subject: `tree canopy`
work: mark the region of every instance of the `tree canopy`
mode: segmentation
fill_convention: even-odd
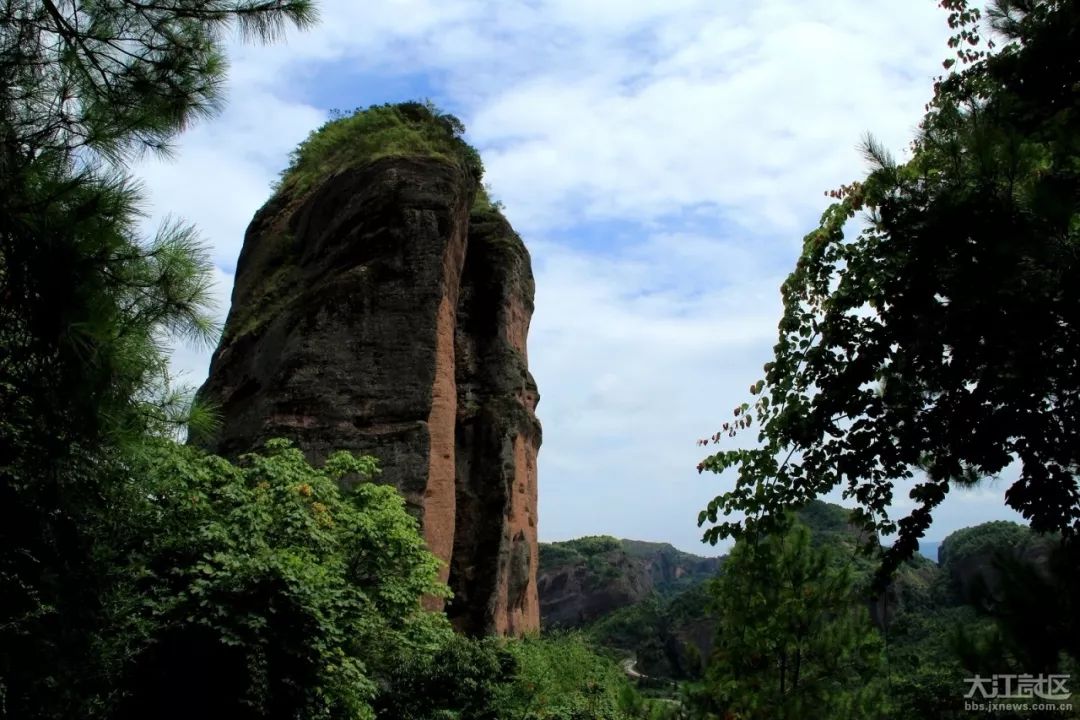
[[[245,455],[238,464],[167,441],[157,443],[136,467],[139,496],[124,504],[125,515],[105,520],[110,578],[104,625],[96,632],[105,665],[112,672],[111,717],[202,717],[220,715],[242,718],[374,718],[373,702],[381,682],[410,650],[439,646],[451,633],[445,617],[422,610],[422,595],[446,596],[448,590],[437,581],[438,560],[431,554],[395,488],[370,482],[377,471],[373,458],[336,453],[320,468],[313,468],[287,440],[271,440],[262,453]],[[338,488],[345,475],[362,480],[344,494]]]
[[[169,376],[165,342],[171,335],[205,343],[217,335],[209,306],[210,266],[194,229],[179,222],[166,224],[150,239],[139,235],[142,197],[123,164],[145,150],[165,152],[178,131],[220,106],[224,71],[224,31],[232,25],[249,37],[271,41],[288,22],[304,27],[315,17],[311,0],[182,0],[97,2],[88,0],[3,0],[0,4],[0,548],[0,715],[83,717],[89,710],[72,708],[81,687],[76,679],[98,675],[92,629],[100,627],[108,570],[101,565],[101,518],[127,513],[125,486],[147,440],[175,431],[193,417]]]
[[[898,163],[872,138],[864,146],[872,170],[865,178],[830,193],[835,200],[805,239],[801,258],[782,288],[784,310],[774,356],[750,391],[756,398],[741,405],[711,440],[716,443],[758,427],[757,445],[718,452],[701,461],[699,471],[735,471],[734,487],[715,498],[699,516],[707,541],[777,528],[786,508],[797,507],[836,488],[857,505],[857,520],[870,531],[897,535],[882,570],[887,571],[912,553],[950,487],[994,476],[1017,464],[1020,476],[1005,492],[1005,502],[1029,520],[1033,529],[1075,537],[1080,525],[1080,234],[1080,5],[1072,0],[995,0],[986,12],[993,39],[980,38],[981,12],[962,0],[942,0],[951,26],[958,70],[938,80],[907,163]],[[907,490],[916,508],[898,521],[889,514],[895,493]],[[848,220],[865,210],[865,227],[851,238]]]
[[[98,157],[120,160],[144,149],[167,150],[173,137],[193,120],[211,114],[220,108],[226,67],[222,31],[234,26],[243,37],[269,42],[279,38],[288,22],[303,28],[315,22],[315,12],[312,0],[176,0],[97,2],[82,0],[5,0],[0,6],[0,64],[5,79],[0,94],[6,162],[48,153],[67,154],[78,148]]]
[[[833,556],[833,546],[814,547],[809,529],[797,522],[789,532],[752,542],[748,539],[736,544],[713,588],[713,602],[719,627],[712,659],[708,668],[705,696],[717,709],[744,718],[800,718],[812,715],[833,718],[869,718],[883,715],[880,679],[882,646],[856,586],[852,568]]]

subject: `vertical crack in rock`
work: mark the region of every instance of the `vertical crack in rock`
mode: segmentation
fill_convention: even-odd
[[[230,458],[258,447],[273,436],[291,439],[316,464],[338,449],[373,454],[384,470],[378,480],[396,485],[420,521],[429,547],[445,564],[443,575],[456,595],[446,609],[457,628],[471,634],[517,634],[538,630],[536,511],[536,455],[542,436],[534,411],[538,395],[526,363],[526,340],[533,302],[533,281],[527,249],[500,213],[492,208],[471,212],[479,181],[460,167],[440,158],[386,157],[340,171],[301,192],[286,185],[256,214],[246,234],[225,331],[199,396],[219,407],[222,423],[217,435],[196,442]]]
[[[518,634],[539,628],[539,609],[536,591],[537,549],[537,508],[536,455],[542,433],[534,412],[538,397],[535,383],[526,365],[526,338],[533,308],[534,285],[528,253],[519,237],[499,213],[476,211],[471,216],[467,255],[462,279],[456,339],[459,405],[457,420],[457,486],[458,522],[450,580],[455,596],[447,611],[460,629],[471,634]]]

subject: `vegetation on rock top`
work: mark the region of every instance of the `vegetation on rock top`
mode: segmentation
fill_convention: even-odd
[[[453,115],[441,111],[432,104],[412,101],[395,104],[376,105],[349,113],[333,110],[331,119],[309,135],[290,155],[290,164],[282,173],[280,187],[304,192],[321,180],[347,168],[360,166],[389,156],[437,158],[459,167],[479,183],[483,174],[483,165],[478,152],[463,139],[464,125]]]
[[[297,281],[296,263],[303,248],[288,228],[288,214],[306,194],[321,182],[347,169],[360,167],[383,158],[434,158],[460,167],[473,182],[474,194],[470,214],[470,224],[496,221],[505,223],[502,203],[492,199],[490,187],[482,182],[483,166],[479,153],[462,138],[465,126],[454,116],[443,112],[429,102],[410,101],[394,104],[375,105],[349,114],[334,110],[332,119],[313,132],[291,152],[289,167],[282,172],[277,191],[285,194],[284,204],[274,205],[276,214],[267,227],[258,255],[263,271],[249,274],[258,278],[248,302],[233,304],[224,332],[224,343],[259,329],[268,320],[278,316],[292,303],[303,296],[303,289]],[[498,233],[488,233],[486,239],[489,244],[511,253],[528,255],[519,237],[510,229],[507,238]]]
[[[1004,547],[1016,547],[1027,541],[1033,535],[1028,528],[1017,523],[1008,521],[993,521],[962,529],[950,534],[941,544],[939,552],[939,562],[943,568],[974,555],[985,554]]]

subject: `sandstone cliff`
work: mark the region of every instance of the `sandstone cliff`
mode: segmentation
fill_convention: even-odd
[[[635,656],[638,670],[651,677],[687,678],[697,676],[712,650],[717,624],[708,614],[709,601],[705,582],[717,575],[722,559],[701,557],[680,551],[669,544],[617,539],[605,536],[597,536],[541,545],[539,587],[543,628],[548,629],[563,627],[585,628],[595,642]]]
[[[568,541],[541,545],[538,583],[542,623],[545,628],[580,627],[622,608],[632,606],[655,595],[672,596],[694,587],[717,574],[721,562],[720,558],[704,558],[681,552],[669,544],[617,539],[605,536],[595,536]]]
[[[272,436],[290,438],[316,463],[340,449],[372,454],[381,461],[381,480],[396,485],[420,519],[429,547],[445,564],[443,576],[456,595],[446,609],[459,629],[474,634],[515,634],[538,629],[536,513],[536,456],[542,436],[534,412],[538,395],[526,363],[526,340],[532,312],[533,284],[529,256],[521,240],[482,191],[479,156],[460,139],[460,123],[423,105],[411,103],[372,109],[328,124],[302,145],[276,194],[255,216],[246,234],[225,331],[199,396],[219,406],[223,423],[215,436],[199,442],[228,457],[256,448]]]

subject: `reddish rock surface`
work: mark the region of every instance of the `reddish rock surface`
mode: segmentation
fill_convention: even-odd
[[[333,176],[300,196],[280,191],[256,214],[246,234],[225,332],[199,396],[218,405],[223,423],[215,436],[198,442],[231,458],[277,436],[291,439],[316,463],[337,449],[372,454],[380,460],[383,482],[395,484],[420,519],[429,548],[445,563],[443,575],[456,595],[446,608],[457,628],[472,634],[518,634],[538,630],[536,503],[536,456],[542,434],[534,412],[538,396],[526,362],[526,339],[532,311],[533,285],[528,250],[500,213],[492,209],[472,211],[478,182],[456,166],[437,159],[384,158]]]
[[[542,432],[533,412],[539,396],[527,366],[525,341],[533,308],[533,282],[527,250],[505,219],[495,211],[473,213],[463,275],[455,346],[458,396],[457,427],[457,503],[459,515],[449,582],[456,595],[448,608],[458,627],[469,633],[519,634],[540,629],[536,576],[538,564],[536,458]]]

